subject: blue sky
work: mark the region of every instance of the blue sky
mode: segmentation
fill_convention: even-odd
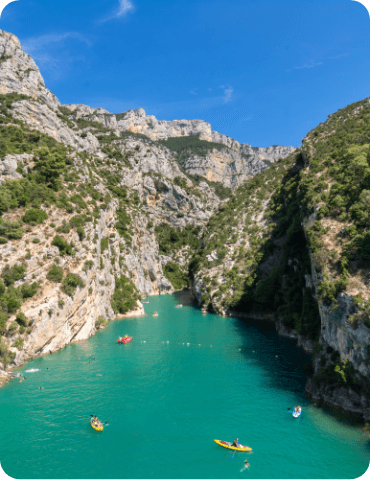
[[[299,146],[304,135],[338,109],[370,96],[370,18],[365,6],[350,0],[272,0],[61,0],[20,0],[7,5],[0,19],[0,28],[18,36],[24,49],[35,59],[49,89],[54,92],[62,103],[82,103],[117,113],[141,107],[161,120],[184,119],[202,119],[212,124],[212,129],[253,146],[286,145]]]

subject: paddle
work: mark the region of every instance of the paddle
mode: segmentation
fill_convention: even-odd
[[[236,451],[238,450],[234,450],[233,453],[233,454],[231,458],[233,459]]]

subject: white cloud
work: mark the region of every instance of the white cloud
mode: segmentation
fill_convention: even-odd
[[[44,47],[52,43],[58,43],[62,41],[67,38],[74,38],[83,42],[90,46],[93,44],[90,41],[77,32],[68,32],[64,34],[55,35],[51,34],[52,35],[43,35],[39,37],[35,37],[27,39],[22,42],[22,49],[28,53],[43,50],[43,46]]]
[[[117,10],[115,12],[108,16],[98,21],[98,23],[102,23],[116,18],[121,18],[127,14],[129,12],[134,10],[134,6],[132,2],[129,0],[119,0],[119,6]]]
[[[309,62],[302,65],[293,67],[287,70],[287,72],[289,72],[293,70],[306,69],[314,68],[318,66],[323,65],[323,62],[315,62],[311,61],[313,62]]]
[[[222,88],[224,91],[224,103],[227,103],[232,100],[231,99],[233,93],[233,89],[230,85],[226,86],[224,85],[220,85],[219,88]]]
[[[133,9],[133,4],[128,0],[120,0],[120,5],[119,10],[116,16],[119,17],[126,14],[129,11]]]
[[[197,87],[193,89],[190,91],[190,94],[194,95],[198,95],[195,90],[197,90]]]
[[[92,42],[86,38],[81,34],[77,32],[67,32],[60,34],[54,34],[44,35],[37,37],[31,37],[21,41],[23,50],[29,54],[41,70],[46,81],[55,80],[67,75],[67,72],[71,69],[73,64],[77,62],[81,63],[87,61],[83,54],[75,56],[69,45],[67,48],[64,44],[64,40],[75,39],[86,44],[88,47],[92,46]]]
[[[249,116],[242,119],[239,121],[246,122],[252,120],[253,116],[252,114],[250,115]]]

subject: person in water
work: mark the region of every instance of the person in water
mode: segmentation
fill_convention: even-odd
[[[244,467],[240,470],[241,472],[246,469],[250,467],[250,465],[248,461],[246,459],[244,462]]]
[[[232,444],[231,446],[238,447],[239,446],[238,442],[238,438],[236,438]]]

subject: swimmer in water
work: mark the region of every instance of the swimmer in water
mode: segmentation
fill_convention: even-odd
[[[246,459],[244,462],[244,466],[241,470],[241,472],[246,469],[250,467],[250,465],[248,461]]]
[[[45,387],[39,387],[40,391],[41,390]]]

